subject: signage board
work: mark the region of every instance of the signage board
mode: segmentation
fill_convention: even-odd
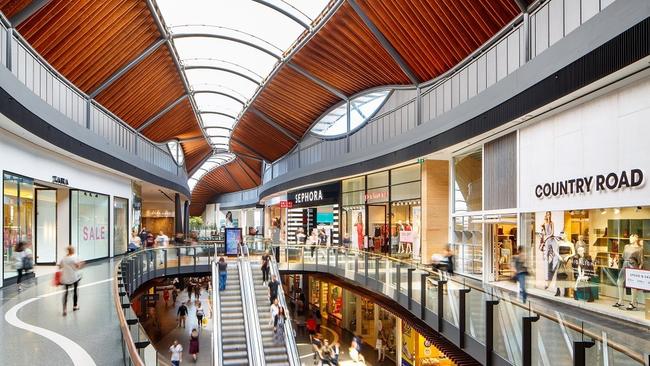
[[[586,194],[590,194],[596,192],[614,191],[624,189],[633,189],[643,185],[644,175],[642,169],[632,169],[619,172],[610,172],[606,174],[600,174],[582,177],[576,177],[550,182],[541,183],[536,185],[534,191],[535,196],[539,199],[550,198],[555,198],[569,195]]]
[[[633,288],[641,290],[650,291],[650,270],[635,269],[629,268],[625,268],[625,287]]]
[[[67,186],[69,185],[67,178],[60,177],[56,176],[52,176],[52,183]]]
[[[287,195],[287,200],[295,207],[305,207],[336,203],[339,201],[340,191],[340,182],[326,184],[327,185],[309,187],[289,192]]]
[[[238,245],[242,240],[242,228],[225,228],[225,251],[227,256],[237,256],[238,250]]]
[[[292,201],[284,200],[282,201],[280,201],[280,208],[291,208],[293,207],[293,203]]]

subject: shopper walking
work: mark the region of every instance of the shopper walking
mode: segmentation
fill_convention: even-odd
[[[224,258],[225,257],[220,257],[218,264],[219,280],[219,291],[223,291],[226,289],[227,273],[227,264]]]
[[[269,280],[270,264],[270,262],[271,258],[268,250],[262,255],[261,260],[261,268],[263,281],[263,285],[266,285]]]
[[[198,323],[199,328],[200,330],[203,326],[203,319],[205,315],[202,306],[201,302],[199,301],[197,304],[196,315]]]
[[[177,340],[174,340],[173,345],[168,349],[171,353],[171,362],[173,366],[179,366],[182,361],[182,359],[183,347],[179,344]]]
[[[188,309],[186,305],[182,302],[177,311],[178,323],[180,324],[177,326],[185,328],[186,322],[186,318],[188,313]]]
[[[127,252],[134,252],[140,249],[141,247],[142,242],[136,231],[137,230],[132,230],[130,239],[128,245]]]
[[[191,354],[194,361],[195,363],[197,360],[197,356],[199,352],[199,335],[197,329],[193,329],[190,335],[189,348],[189,353]]]
[[[519,284],[521,301],[525,304],[527,299],[526,282],[526,277],[528,273],[526,263],[525,251],[523,246],[519,245],[517,250],[517,254],[513,256],[513,260],[515,269],[515,274],[514,278]]]
[[[16,270],[18,275],[17,280],[17,289],[19,292],[22,291],[22,278],[24,273],[29,270],[33,269],[33,257],[31,249],[29,249],[26,243],[21,241],[15,245],[14,250],[13,256],[14,262],[14,266]]]
[[[280,306],[278,312],[275,317],[273,327],[274,325],[274,331],[273,342],[276,344],[283,344],[285,336],[285,326],[286,316],[284,307]]]
[[[277,298],[276,298],[270,307],[270,313],[271,317],[270,322],[271,323],[270,326],[275,321],[275,317],[279,312],[279,307],[280,309],[279,303]]]
[[[82,268],[83,264],[75,254],[75,248],[69,245],[66,249],[67,255],[60,261],[59,266],[62,272],[61,277],[61,284],[65,286],[65,290],[63,296],[63,316],[67,315],[68,288],[73,287],[73,311],[79,310],[78,301],[78,287],[81,277],[79,270]]]
[[[271,304],[273,304],[274,300],[278,297],[278,293],[279,283],[276,275],[273,275],[272,278],[271,283],[270,281],[268,285],[269,289],[269,299]]]
[[[146,227],[143,226],[139,234],[138,235],[141,241],[141,243],[145,243],[148,235],[149,233],[146,228]]]

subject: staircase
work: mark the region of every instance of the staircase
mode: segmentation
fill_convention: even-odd
[[[268,294],[268,286],[265,286],[262,281],[262,274],[260,268],[261,262],[251,262],[251,265],[256,302],[257,309],[261,332],[264,351],[265,362],[267,366],[272,366],[289,365],[288,355],[285,343],[277,344],[273,343],[273,328],[270,311],[270,304]]]
[[[239,269],[237,263],[229,263],[227,271],[228,272],[225,290],[219,293],[221,308],[221,325],[223,366],[244,365],[248,365],[248,359],[246,333],[243,312],[243,308],[241,288],[239,280]]]

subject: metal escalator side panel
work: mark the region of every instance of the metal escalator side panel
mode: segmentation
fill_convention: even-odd
[[[242,300],[248,353],[249,364],[254,365],[265,366],[265,362],[262,342],[261,331],[258,325],[259,323],[253,285],[252,276],[249,259],[242,257],[238,258],[239,273],[240,289],[242,296]]]
[[[285,322],[285,343],[288,355],[289,363],[292,366],[301,366],[300,356],[299,355],[295,338],[295,333],[290,316],[287,313],[287,318]],[[278,266],[273,255],[271,257],[270,266],[271,264],[271,276],[276,275],[278,279],[280,279],[280,275]],[[280,305],[286,309],[288,309],[282,286],[278,290],[278,298]]]
[[[213,300],[212,304],[213,324],[212,357],[214,365],[219,366],[223,366],[223,351],[222,353],[223,344],[221,328],[222,321],[221,320],[221,310],[219,288],[219,280],[218,269],[216,261],[213,261],[212,266],[212,296]]]

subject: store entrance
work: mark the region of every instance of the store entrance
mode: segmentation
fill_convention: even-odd
[[[36,208],[36,212],[35,255],[35,264],[52,264],[56,263],[56,257],[57,245],[56,241],[57,231],[57,190],[50,188],[35,188]]]
[[[517,254],[517,220],[516,215],[511,215],[486,216],[485,220],[488,237],[491,242],[492,254],[492,273],[494,281],[509,280],[515,275],[512,263],[513,255]]]
[[[388,234],[388,204],[368,204],[368,236],[369,238],[368,249],[377,252],[381,252],[385,253],[389,252],[390,247],[389,244],[390,242]]]

